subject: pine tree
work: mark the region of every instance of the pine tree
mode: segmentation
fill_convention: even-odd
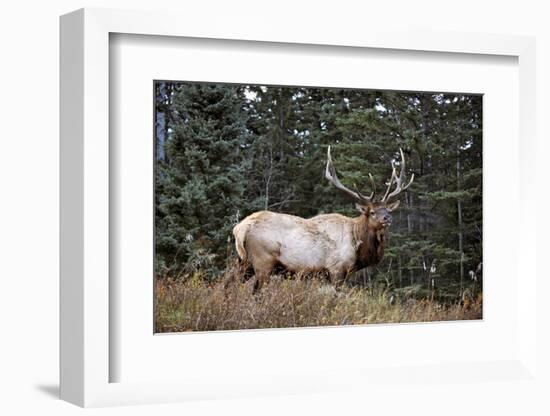
[[[203,269],[222,270],[226,260],[224,256],[232,226],[236,223],[245,188],[245,169],[246,161],[242,158],[240,150],[248,135],[245,124],[241,93],[238,87],[229,85],[185,84],[174,95],[173,100],[177,119],[174,124],[173,136],[165,145],[168,163],[159,162],[157,173],[156,248],[158,270],[169,268],[171,272],[193,271]]]

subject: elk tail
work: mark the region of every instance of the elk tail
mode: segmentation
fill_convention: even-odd
[[[239,257],[242,261],[246,261],[247,255],[245,247],[245,242],[247,231],[248,233],[249,224],[238,223],[233,229],[233,233],[235,240],[236,251],[237,251]]]

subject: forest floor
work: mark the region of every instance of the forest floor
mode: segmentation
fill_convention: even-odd
[[[197,274],[187,279],[158,278],[155,284],[155,332],[173,332],[301,327],[390,323],[471,320],[482,319],[482,297],[474,301],[449,304],[444,304],[428,299],[397,299],[382,291],[344,285],[336,291],[330,284],[319,279],[287,279],[275,275],[269,283],[254,294],[252,287],[252,280],[244,281],[227,277],[214,282],[208,282]]]

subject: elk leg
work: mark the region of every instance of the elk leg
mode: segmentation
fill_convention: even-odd
[[[269,258],[261,258],[255,257],[252,261],[255,274],[254,292],[258,291],[268,282],[270,274],[275,264],[273,260]]]
[[[268,282],[269,278],[269,273],[258,273],[260,274],[256,274],[256,276],[254,284],[254,292],[260,291],[263,286]]]
[[[330,281],[333,286],[338,290],[341,286],[343,282],[345,277],[344,273],[341,272],[336,270],[329,270],[330,276]]]

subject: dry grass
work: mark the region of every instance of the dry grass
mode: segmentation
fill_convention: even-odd
[[[430,300],[400,299],[390,302],[389,296],[384,292],[376,293],[364,288],[343,286],[337,291],[329,284],[319,279],[286,279],[276,276],[257,293],[253,293],[251,281],[243,282],[235,277],[235,270],[227,272],[224,279],[211,283],[204,280],[197,274],[187,279],[177,279],[163,278],[156,281],[156,301],[155,312],[156,332],[173,332],[273,328],[303,327],[337,325],[458,320],[481,319],[481,298],[465,304],[444,305]]]

